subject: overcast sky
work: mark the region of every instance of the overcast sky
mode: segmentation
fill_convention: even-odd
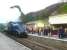
[[[19,13],[18,9],[14,8],[15,9],[10,9],[11,6],[15,5],[19,5],[21,8],[24,14],[28,14],[26,13],[37,11],[45,8],[50,5],[60,2],[60,0],[0,0],[0,23],[6,23],[4,22],[14,21],[18,19],[20,15],[20,11]]]

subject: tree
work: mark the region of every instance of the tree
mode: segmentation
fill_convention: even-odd
[[[0,31],[1,33],[4,29],[6,27],[2,24],[0,24]]]

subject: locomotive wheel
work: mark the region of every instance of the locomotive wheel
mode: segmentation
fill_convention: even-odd
[[[14,36],[18,37],[18,33],[17,30],[14,34]]]
[[[27,38],[28,36],[26,32],[22,32],[24,33],[21,33],[22,37],[23,38]]]

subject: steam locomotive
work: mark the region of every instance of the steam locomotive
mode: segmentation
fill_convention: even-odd
[[[9,22],[7,25],[7,33],[16,37],[20,37],[27,38],[29,36],[27,34],[25,25],[21,22]]]

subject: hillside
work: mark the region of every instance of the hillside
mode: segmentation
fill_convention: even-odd
[[[26,20],[26,22],[38,20],[43,20],[47,21],[49,16],[55,11],[59,14],[66,13],[67,13],[67,3],[56,3],[56,4],[49,6],[46,8],[42,10],[35,12],[33,12],[26,14],[25,18]]]

